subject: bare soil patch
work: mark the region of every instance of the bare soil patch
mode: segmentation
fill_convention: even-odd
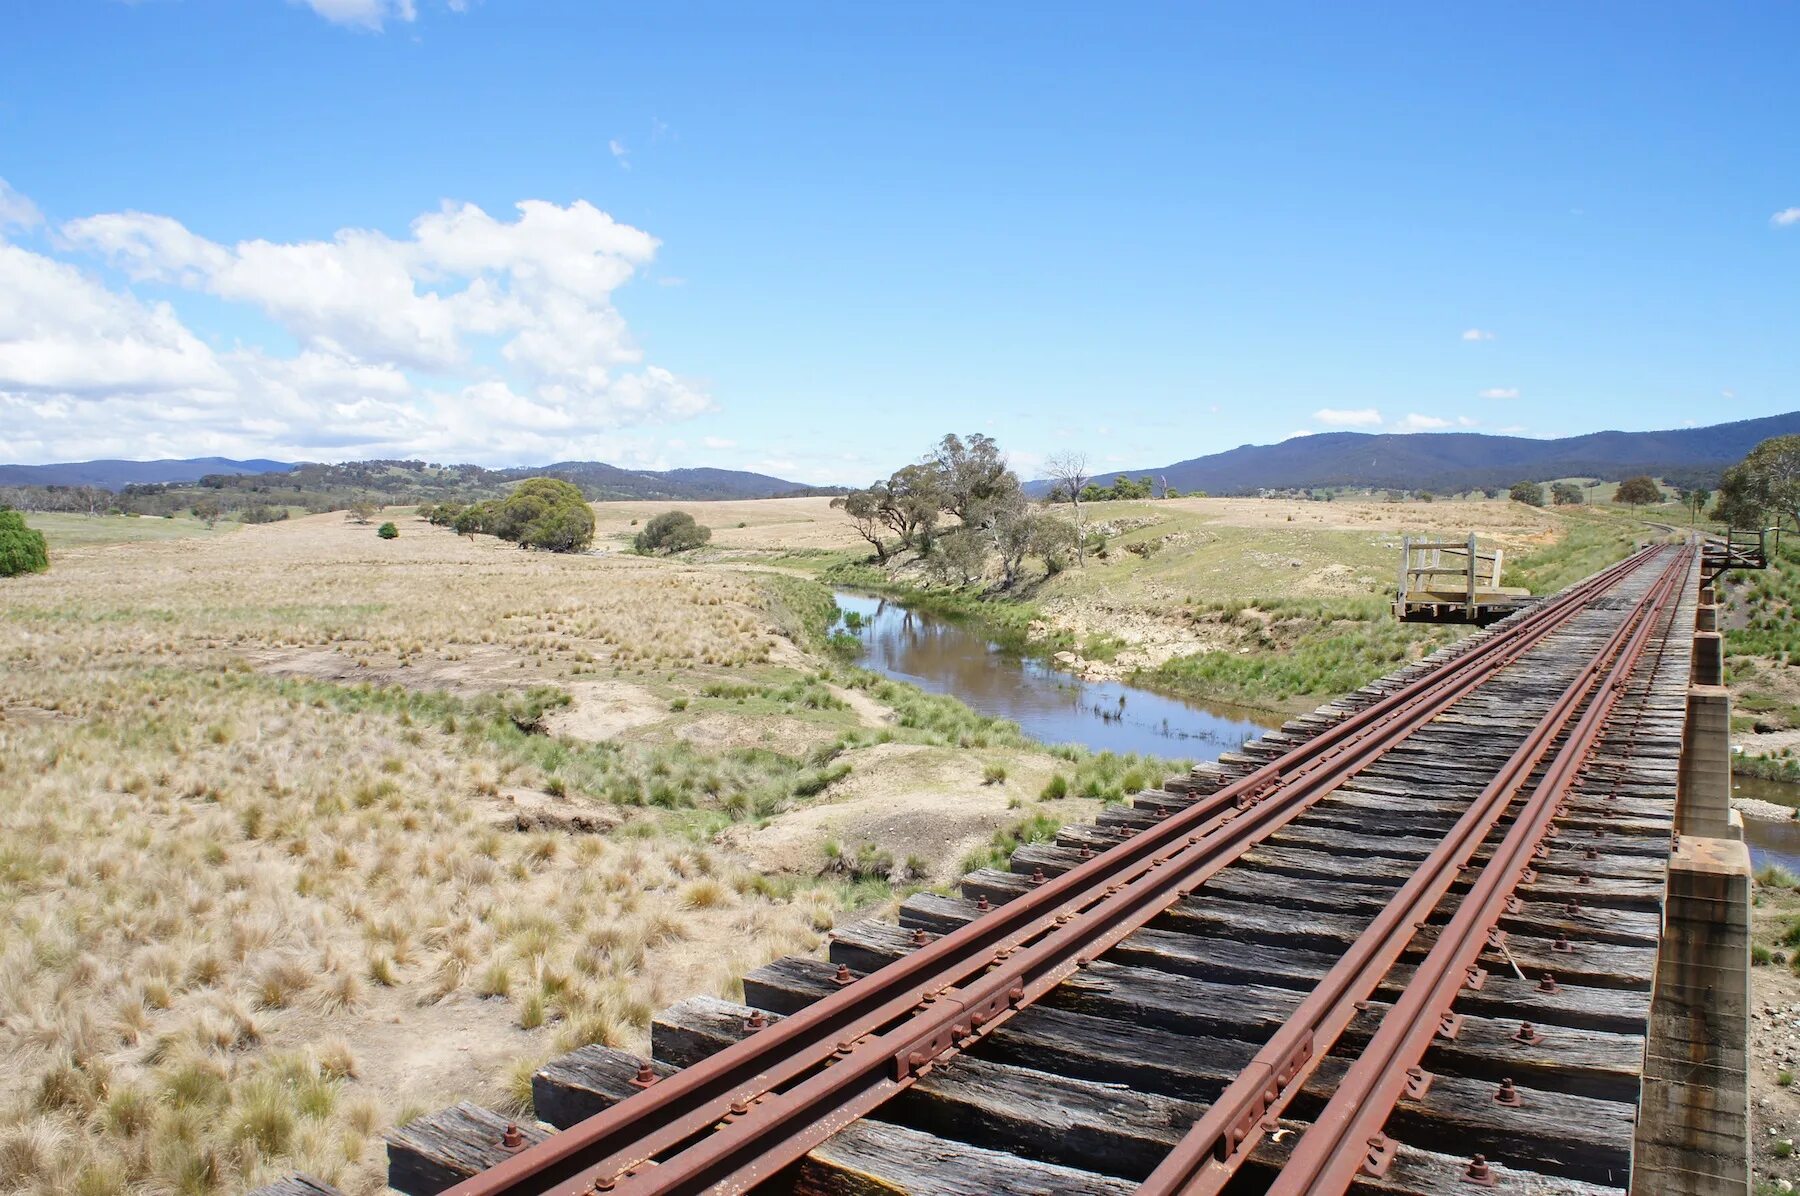
[[[854,766],[850,776],[826,792],[822,801],[781,815],[762,826],[733,829],[727,839],[762,871],[815,875],[824,864],[822,843],[833,839],[847,850],[869,842],[903,860],[915,855],[926,865],[928,883],[948,882],[960,875],[960,860],[989,841],[995,829],[1041,809],[1068,822],[1091,817],[1099,803],[1072,798],[1042,804],[1031,801],[1055,772],[1054,761],[1039,754],[999,750],[973,753],[951,749],[893,743],[858,750],[843,757]],[[1009,777],[1003,785],[983,784],[982,767],[989,761],[1005,765]]]
[[[570,705],[551,712],[545,720],[547,733],[593,742],[611,739],[626,731],[661,721],[669,716],[668,702],[640,686],[620,681],[584,681],[568,684],[565,688],[572,698]]]

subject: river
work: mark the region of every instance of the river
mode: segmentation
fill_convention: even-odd
[[[840,610],[857,614],[863,623],[857,633],[864,645],[860,666],[931,692],[955,696],[977,712],[1018,722],[1026,734],[1047,744],[1075,743],[1096,750],[1211,760],[1284,721],[1272,714],[1172,697],[1123,683],[1087,681],[1040,661],[996,646],[971,625],[911,610],[896,601],[850,592],[835,594]]]
[[[960,699],[977,712],[1016,721],[1030,737],[1049,744],[1074,743],[1093,749],[1209,760],[1280,724],[1279,718],[1256,711],[1177,698],[1123,683],[1087,681],[1035,659],[999,648],[970,625],[910,610],[896,601],[850,592],[836,593],[839,609],[859,615],[864,652],[858,663],[874,672]],[[1746,840],[1756,867],[1772,862],[1800,875],[1800,822],[1746,818]],[[1735,794],[1800,808],[1800,786],[1742,777],[1734,782]]]
[[[1753,866],[1759,868],[1767,864],[1774,864],[1800,876],[1800,821],[1786,821],[1745,817],[1744,822],[1746,843],[1750,849]],[[1752,798],[1784,806],[1800,808],[1800,785],[1754,778],[1733,778],[1733,792],[1735,797]]]

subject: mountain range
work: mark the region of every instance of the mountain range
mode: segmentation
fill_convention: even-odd
[[[0,465],[0,486],[92,486],[115,491],[131,484],[157,484],[192,482],[206,475],[243,475],[287,472],[295,467],[290,463],[265,459],[237,460],[218,457],[141,461],[111,459],[36,465]]]
[[[209,457],[158,461],[101,460],[37,465],[0,465],[0,486],[85,486],[117,491],[130,487],[185,487],[205,481],[207,489],[247,493],[353,491],[360,488],[382,495],[407,496],[415,491],[486,497],[521,479],[538,476],[558,477],[579,485],[590,499],[706,500],[759,498],[816,491],[805,484],[754,472],[707,468],[687,468],[664,471],[628,470],[601,462],[567,461],[547,465],[492,469],[469,465],[438,466],[416,461],[371,461],[324,464]]]
[[[1447,493],[1568,477],[1597,477],[1611,481],[1645,473],[1676,484],[1715,487],[1720,473],[1767,437],[1800,433],[1800,411],[1703,427],[1640,432],[1607,431],[1555,440],[1471,433],[1378,434],[1339,432],[1296,437],[1273,445],[1250,445],[1160,466],[1104,473],[1092,479],[1103,488],[1122,475],[1151,475],[1184,492],[1198,490],[1217,495],[1252,493],[1261,489],[1353,487],[1424,489]],[[1041,494],[1049,485],[1039,481],[1029,488]]]
[[[1800,411],[1703,427],[1640,432],[1607,431],[1557,440],[1466,432],[1387,434],[1336,432],[1297,437],[1272,445],[1249,445],[1168,464],[1099,474],[1092,480],[1103,488],[1119,477],[1151,475],[1184,492],[1238,494],[1267,489],[1369,487],[1456,492],[1565,477],[1596,477],[1612,481],[1643,473],[1680,485],[1716,485],[1720,473],[1765,438],[1800,432]],[[631,470],[595,461],[564,461],[542,466],[491,469],[470,465],[440,466],[417,461],[374,461],[322,464],[208,457],[157,461],[102,460],[40,465],[0,465],[0,486],[65,486],[177,488],[206,481],[207,489],[245,495],[247,501],[305,503],[306,496],[374,493],[398,501],[485,498],[526,477],[554,476],[576,483],[593,500],[628,499],[695,501],[841,492],[753,472],[706,468]],[[1030,482],[1027,490],[1042,495],[1048,482]]]

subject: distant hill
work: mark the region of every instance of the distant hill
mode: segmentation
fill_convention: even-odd
[[[1716,485],[1720,473],[1765,438],[1800,432],[1800,411],[1774,416],[1696,428],[1641,432],[1609,431],[1551,440],[1471,433],[1374,434],[1342,432],[1297,437],[1274,445],[1248,445],[1167,465],[1102,474],[1093,480],[1104,488],[1123,473],[1135,477],[1152,475],[1183,491],[1201,490],[1214,495],[1252,493],[1260,489],[1363,487],[1423,489],[1446,493],[1566,477],[1596,477],[1614,481],[1642,473],[1689,485]],[[1040,494],[1049,486],[1038,481],[1029,488]]]
[[[492,469],[471,464],[443,465],[415,460],[371,460],[334,463],[243,462],[216,458],[182,462],[93,462],[56,466],[0,466],[0,499],[31,510],[88,509],[92,504],[78,491],[60,488],[80,486],[117,490],[116,508],[156,516],[186,510],[203,500],[231,513],[251,509],[260,517],[281,517],[285,510],[320,511],[342,509],[361,500],[390,505],[480,501],[502,495],[523,478],[556,476],[576,484],[590,500],[630,499],[678,502],[842,493],[840,489],[815,487],[759,473],[703,468],[660,471],[627,470],[601,462],[567,461],[547,465]]]
[[[140,461],[110,459],[37,465],[0,465],[0,485],[21,486],[93,486],[115,491],[132,484],[195,482],[206,475],[236,475],[282,473],[294,468],[293,464],[267,459],[236,460],[217,457]]]
[[[603,463],[568,461],[537,467],[520,467],[494,472],[503,481],[515,481],[540,475],[565,479],[581,487],[590,500],[625,499],[663,499],[693,501],[752,499],[804,493],[836,493],[832,488],[819,488],[758,473],[708,468],[685,468],[666,471],[632,471]]]

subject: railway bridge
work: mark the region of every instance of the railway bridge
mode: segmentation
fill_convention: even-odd
[[[969,873],[954,897],[922,892],[903,903],[897,924],[871,920],[838,928],[825,958],[783,958],[743,977],[744,1003],[690,998],[656,1017],[649,1059],[591,1045],[547,1064],[534,1078],[536,1123],[518,1123],[465,1103],[396,1129],[389,1137],[391,1185],[412,1195],[793,1192],[808,1196],[1193,1193],[1747,1193],[1748,856],[1729,808],[1729,714],[1716,612],[1699,544],[1653,546],[1220,759],[1013,855],[1010,869]],[[269,1190],[318,1195],[325,1186],[296,1178]]]

